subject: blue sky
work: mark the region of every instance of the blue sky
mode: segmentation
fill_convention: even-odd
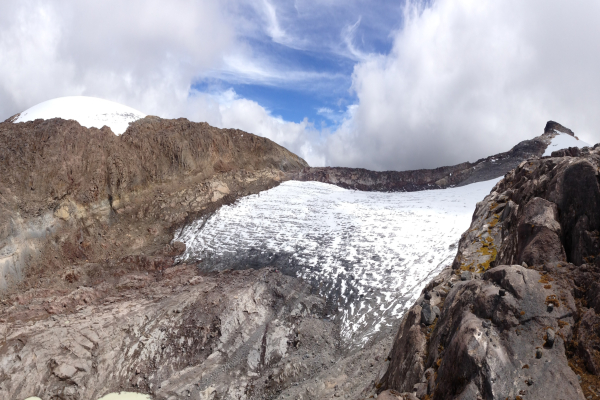
[[[207,76],[198,78],[192,88],[204,92],[218,92],[231,88],[240,96],[256,102],[284,120],[298,123],[306,119],[317,127],[327,126],[335,128],[342,119],[348,106],[357,103],[356,94],[351,90],[354,65],[369,54],[388,54],[393,44],[392,33],[401,27],[403,1],[348,1],[344,2],[328,1],[321,2],[307,1],[258,1],[251,4],[239,4],[231,10],[247,27],[240,33],[240,46],[246,48],[248,60],[257,68],[267,72],[261,73],[235,65],[211,71]],[[281,76],[269,76],[268,71],[287,71]]]

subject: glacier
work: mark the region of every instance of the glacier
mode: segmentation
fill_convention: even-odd
[[[200,270],[213,271],[271,266],[311,283],[315,291],[327,299],[327,310],[331,318],[339,322],[341,337],[348,346],[361,346],[385,327],[392,327],[417,298],[428,281],[453,261],[461,234],[468,229],[476,203],[486,197],[501,178],[460,187],[428,191],[391,193],[355,191],[324,183],[288,181],[270,190],[243,198],[183,227],[173,239],[186,243],[186,250],[179,260],[198,263]]]

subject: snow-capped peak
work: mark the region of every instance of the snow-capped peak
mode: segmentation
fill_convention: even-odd
[[[590,146],[589,144],[571,135],[554,130],[553,132],[555,135],[551,140],[551,142],[546,149],[543,156],[550,156],[552,152],[559,150],[564,149],[571,147],[577,147],[581,148]]]
[[[100,128],[107,126],[117,135],[124,133],[131,122],[145,117],[146,115],[132,108],[110,101],[98,98],[82,96],[69,96],[49,100],[38,104],[22,112],[13,122],[15,123],[31,121],[38,119],[43,119],[60,118],[68,120],[76,120],[81,126]]]

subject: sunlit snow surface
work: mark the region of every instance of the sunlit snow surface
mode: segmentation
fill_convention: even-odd
[[[557,134],[551,141],[550,145],[546,149],[543,156],[550,156],[553,151],[564,149],[571,147],[576,147],[583,148],[581,147],[591,146],[587,143],[579,140],[572,136],[564,133],[557,132]]]
[[[426,283],[444,267],[452,262],[460,235],[469,228],[476,203],[484,198],[500,178],[451,189],[401,193],[363,192],[345,189],[325,183],[290,181],[270,190],[243,198],[231,206],[224,206],[206,220],[199,220],[184,228],[175,239],[185,241],[187,249],[182,258],[186,260],[203,260],[199,264],[203,270],[273,266],[312,283],[315,290],[327,298],[330,311],[340,319],[343,338],[350,344],[357,344],[367,340],[383,326],[390,324],[412,305]]]
[[[71,96],[58,98],[46,101],[36,105],[22,112],[14,123],[32,121],[36,119],[43,119],[60,118],[68,120],[75,120],[81,125],[90,128],[90,127],[101,128],[106,125],[116,134],[119,135],[125,132],[130,122],[146,117],[146,115],[132,108],[110,101],[97,98],[81,96]]]

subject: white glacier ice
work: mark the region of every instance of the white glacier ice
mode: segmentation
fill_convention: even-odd
[[[555,137],[551,139],[551,142],[546,149],[543,156],[550,156],[553,151],[564,149],[571,147],[577,147],[581,148],[590,146],[589,144],[570,135],[564,133],[556,132],[557,134]]]
[[[20,113],[17,119],[12,122],[17,123],[31,121],[38,119],[42,119],[61,118],[67,120],[74,120],[84,127],[89,127],[101,128],[106,125],[118,136],[125,132],[130,122],[146,117],[146,115],[132,108],[107,100],[97,98],[82,96],[70,96],[66,97],[57,98],[40,103]]]
[[[377,332],[381,325],[389,326],[409,308],[419,295],[425,284],[444,267],[452,262],[460,236],[469,227],[476,203],[484,198],[501,178],[462,187],[414,192],[391,193],[354,191],[323,183],[288,181],[270,190],[243,198],[229,206],[224,206],[207,219],[198,220],[185,227],[175,239],[185,242],[187,247],[182,260],[201,260],[200,267],[210,270],[244,266],[244,262],[257,267],[280,263],[282,257],[288,259],[290,266],[281,269],[312,283],[331,303],[332,309],[339,319],[343,338],[349,343],[360,344]]]

